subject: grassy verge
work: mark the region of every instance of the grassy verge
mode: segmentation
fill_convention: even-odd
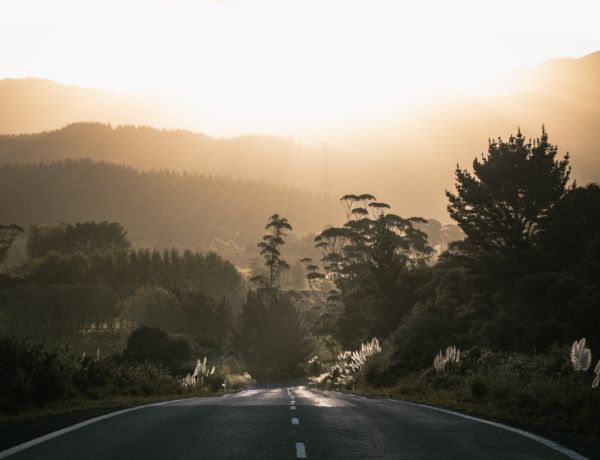
[[[0,413],[0,426],[4,426],[17,423],[21,423],[37,419],[55,415],[78,411],[101,409],[109,409],[118,410],[148,404],[178,399],[197,397],[203,397],[218,396],[223,394],[223,392],[202,392],[183,393],[176,393],[157,396],[116,396],[93,400],[80,398],[64,401],[58,401],[49,403],[41,408],[27,408],[15,414]]]
[[[27,408],[15,414],[0,414],[0,451],[4,450],[44,435],[111,412],[138,406],[172,400],[196,397],[213,397],[222,395],[222,392],[212,392],[196,391],[198,392],[166,394],[159,396],[127,396],[109,397],[95,400],[85,399],[74,399],[66,401],[50,403],[42,408]]]
[[[597,398],[585,399],[584,390],[577,391],[563,383],[536,380],[517,386],[517,382],[489,382],[479,375],[459,382],[451,377],[442,377],[445,381],[443,386],[430,376],[426,379],[421,375],[399,379],[394,385],[377,387],[366,384],[356,385],[353,390],[347,389],[342,391],[373,397],[390,398],[440,407],[498,422],[523,429],[553,440],[591,458],[600,458],[600,415],[597,410]]]

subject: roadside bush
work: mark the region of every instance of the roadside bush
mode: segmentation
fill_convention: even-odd
[[[176,394],[180,390],[177,381],[161,363],[146,362],[142,363],[131,362],[119,357],[111,357],[100,359],[83,357],[79,359],[61,349],[49,350],[42,345],[11,337],[1,336],[0,344],[0,413],[14,413],[29,407],[42,407],[50,402],[67,400],[75,398],[96,399],[115,396],[142,396]]]
[[[183,338],[179,337],[169,337],[165,332],[160,329],[152,327],[142,326],[132,332],[128,339],[124,355],[128,360],[139,363],[147,361],[172,366],[181,361],[189,360],[191,352],[190,344]]]
[[[43,346],[26,341],[11,337],[0,337],[0,389],[0,411],[7,412],[14,412],[22,406],[39,406],[47,402],[62,398],[71,392],[70,376],[74,368],[74,364],[66,360],[62,359],[58,352],[46,351]]]
[[[478,400],[483,398],[488,395],[489,389],[486,383],[480,376],[475,376],[470,379],[469,383],[469,387],[470,393],[473,398]]]

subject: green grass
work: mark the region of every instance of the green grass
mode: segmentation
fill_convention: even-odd
[[[422,373],[398,379],[393,386],[376,387],[366,384],[356,385],[354,393],[370,396],[398,399],[446,408],[516,426],[544,431],[553,430],[571,434],[588,439],[600,440],[600,400],[598,392],[592,389],[585,383],[578,384],[575,379],[557,380],[536,378],[526,381],[514,378],[501,379],[496,376],[485,375],[459,376],[438,376]]]

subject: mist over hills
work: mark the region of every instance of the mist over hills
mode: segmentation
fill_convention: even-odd
[[[0,80],[0,134],[14,134],[35,132],[60,128],[75,121],[90,121],[120,124],[134,123],[168,127],[181,127],[183,122],[176,109],[164,105],[143,94],[120,93],[107,89],[82,87],[62,84],[49,80],[34,78],[16,79],[9,78]]]
[[[254,253],[269,216],[276,212],[286,216],[294,227],[295,236],[320,229],[341,219],[342,210],[336,201],[321,195],[257,181],[245,181],[191,174],[179,174],[167,171],[139,172],[131,167],[83,160],[68,160],[36,165],[0,165],[0,222],[10,222],[26,227],[32,224],[59,224],[63,222],[116,221],[122,224],[136,243],[152,247],[178,245],[205,250],[225,250],[210,246],[216,241],[235,241],[240,247],[249,244]]]
[[[600,179],[597,138],[600,119],[600,51],[579,59],[556,59],[517,73],[506,83],[510,91],[484,96],[454,93],[413,111],[410,115],[378,127],[337,137],[329,145],[307,146],[285,137],[256,135],[222,139],[180,130],[171,131],[142,127],[86,123],[65,124],[86,120],[117,124],[126,119],[153,125],[136,104],[116,106],[113,114],[110,109],[111,94],[35,80],[15,81],[0,81],[0,132],[14,134],[56,128],[56,130],[17,136],[0,136],[0,163],[16,163],[82,158],[126,164],[142,170],[165,168],[253,180],[263,180],[276,184],[306,189],[336,197],[346,193],[372,193],[379,199],[387,202],[401,215],[429,216],[447,222],[445,190],[453,187],[453,173],[457,163],[464,168],[470,167],[473,158],[486,151],[488,138],[507,137],[520,127],[526,137],[538,137],[544,123],[554,144],[558,144],[560,156],[570,151],[574,177],[581,184]],[[67,114],[61,118],[53,115],[52,106]],[[17,83],[28,97],[17,97]]]
[[[328,151],[303,146],[289,139],[273,136],[245,136],[228,139],[218,139],[184,130],[160,130],[150,127],[126,125],[113,128],[109,125],[97,123],[75,123],[58,130],[28,135],[0,136],[0,163],[24,163],[60,160],[72,158],[84,158],[130,165],[143,170],[166,168],[181,172],[186,171],[229,176],[255,180],[265,180],[282,185],[290,185],[326,192],[326,183],[320,183],[314,176],[328,161]]]

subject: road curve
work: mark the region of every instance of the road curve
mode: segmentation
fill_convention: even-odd
[[[141,407],[104,416],[0,452],[0,458],[23,459],[124,459],[292,459],[296,458],[331,459],[545,459],[585,458],[571,451],[498,425],[423,406],[393,400],[373,399],[333,392],[312,390],[300,387],[247,390],[224,397],[194,398]]]

